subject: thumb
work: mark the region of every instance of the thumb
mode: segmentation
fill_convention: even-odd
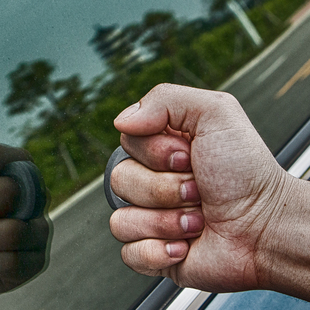
[[[214,106],[218,106],[219,100],[223,93],[170,84],[160,84],[152,89],[149,93],[142,98],[139,103],[134,104],[125,110],[115,119],[114,124],[116,128],[121,132],[130,135],[136,135],[140,136],[156,134],[162,132],[168,125],[175,130],[185,132],[189,132],[193,138],[199,129],[196,125],[200,123],[202,115],[205,124],[206,119],[211,119],[216,112]]]

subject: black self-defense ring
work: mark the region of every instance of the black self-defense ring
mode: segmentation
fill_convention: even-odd
[[[0,176],[4,176],[11,177],[18,185],[20,189],[20,193],[18,201],[18,206],[15,206],[15,211],[6,217],[27,221],[42,216],[45,207],[47,202],[47,194],[44,180],[39,170],[35,164],[29,161],[16,161],[8,164],[0,171]]]
[[[116,195],[113,191],[111,187],[111,174],[114,168],[121,162],[131,157],[127,154],[121,146],[119,146],[113,153],[109,159],[108,163],[105,170],[104,179],[104,188],[106,197],[108,202],[110,206],[113,210],[118,210],[116,209],[132,205],[128,202],[125,201]]]

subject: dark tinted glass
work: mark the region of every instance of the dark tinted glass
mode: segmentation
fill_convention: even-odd
[[[236,84],[234,79],[223,85],[231,75],[260,53],[285,30],[290,13],[306,1],[301,0],[287,1],[240,0],[240,5],[249,15],[262,39],[262,43],[254,42],[226,8],[219,6],[210,11],[212,1],[187,1],[183,0],[163,1],[83,1],[46,1],[9,1],[2,5],[0,16],[1,53],[0,96],[1,101],[0,118],[0,142],[26,148],[31,152],[44,177],[53,197],[50,214],[54,227],[49,266],[40,276],[14,291],[0,295],[0,307],[6,309],[126,309],[157,279],[137,275],[124,265],[120,257],[121,244],[112,237],[108,224],[111,211],[104,197],[102,175],[108,158],[119,143],[119,135],[113,127],[113,120],[122,109],[135,102],[158,83],[167,82],[212,89],[223,89],[235,95],[272,151],[276,153],[310,115],[309,103],[310,41],[307,32],[310,26],[306,21],[292,37],[292,41],[280,43],[280,48],[264,57],[255,70],[247,71]]]

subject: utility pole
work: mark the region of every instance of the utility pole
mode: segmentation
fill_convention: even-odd
[[[65,163],[68,170],[70,176],[72,180],[78,180],[79,178],[79,176],[75,165],[67,147],[64,142],[59,145],[59,150],[62,157]]]
[[[253,43],[256,47],[261,47],[264,43],[261,37],[257,31],[255,27],[246,14],[240,5],[236,0],[230,0],[226,2],[226,4],[228,8],[236,17],[239,22],[246,32]]]

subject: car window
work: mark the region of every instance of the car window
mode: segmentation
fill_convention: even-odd
[[[201,1],[192,1],[190,7],[186,1],[129,1],[32,1],[4,2],[0,13],[1,57],[0,93],[1,101],[0,119],[1,123],[0,142],[15,146],[22,146],[29,150],[43,175],[52,195],[51,217],[54,232],[51,245],[49,266],[40,276],[19,288],[0,296],[0,304],[2,309],[126,309],[159,280],[136,274],[122,263],[120,256],[121,244],[112,237],[108,223],[112,211],[105,200],[102,176],[108,158],[119,143],[119,135],[113,128],[113,120],[122,109],[136,100],[152,85],[152,81],[147,83],[135,94],[125,94],[129,67],[122,68],[113,57],[103,56],[104,50],[100,50],[106,31],[111,40],[126,41],[124,58],[135,58],[135,53],[140,53],[139,46],[132,47],[129,38],[117,36],[129,25],[141,24],[147,13],[156,18],[155,12],[160,12],[159,17],[171,19],[189,19],[198,17],[201,12]],[[124,96],[117,98],[116,94],[123,86]],[[141,60],[147,52],[141,50]],[[119,82],[113,87],[113,79]]]
[[[119,144],[119,134],[113,127],[113,119],[126,107],[137,101],[153,87],[162,82],[174,83],[209,89],[217,89],[230,92],[238,99],[256,128],[275,156],[310,116],[309,98],[309,22],[304,22],[298,35],[292,37],[292,41],[281,40],[280,48],[267,55],[265,51],[291,26],[292,12],[296,12],[307,1],[247,0],[233,1],[238,9],[226,6],[225,1],[181,0],[166,1],[84,0],[46,1],[23,0],[4,2],[0,15],[1,54],[0,95],[0,143],[23,147],[30,151],[51,192],[52,200],[49,215],[53,228],[48,267],[39,276],[11,292],[0,295],[0,306],[4,309],[124,309],[136,306],[162,279],[138,275],[123,264],[120,255],[122,244],[113,238],[109,229],[109,218],[112,212],[106,201],[103,189],[103,175],[108,158]],[[236,16],[238,10],[250,16],[250,24],[242,24]],[[259,54],[261,58],[259,67],[253,61]]]

